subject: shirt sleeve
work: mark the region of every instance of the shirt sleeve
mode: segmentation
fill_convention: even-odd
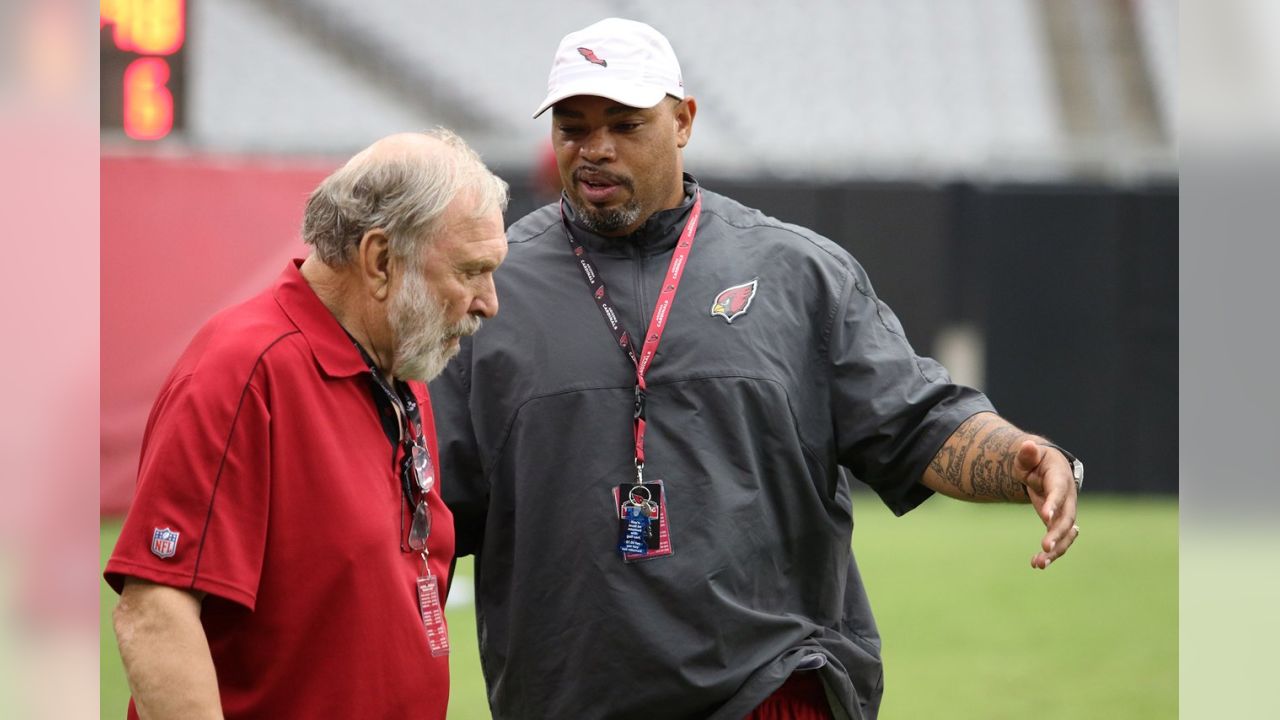
[[[441,465],[446,481],[442,483],[442,497],[453,513],[455,528],[456,556],[477,554],[483,539],[485,519],[488,511],[489,491],[481,461],[471,415],[470,396],[470,379],[473,338],[462,338],[459,354],[429,386],[431,400],[435,413]]]
[[[873,489],[896,515],[905,514],[933,494],[920,481],[928,464],[958,425],[973,414],[994,409],[985,396],[976,390],[953,383],[944,368],[934,360],[915,355],[894,312],[876,296],[864,270],[855,262],[846,280],[841,303],[834,318],[829,345],[832,380],[832,408],[839,461]]]
[[[103,575],[110,586],[120,592],[126,576],[218,596],[250,608],[254,607],[265,550],[270,493],[270,412],[260,392],[243,377],[232,379],[229,373],[205,373],[172,380],[155,404],[144,438],[136,493],[118,541]]]

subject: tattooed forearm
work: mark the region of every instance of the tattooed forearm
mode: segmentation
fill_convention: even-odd
[[[942,491],[955,496],[977,501],[999,501],[1027,502],[1028,498],[1025,487],[1014,475],[1014,461],[1020,443],[1030,436],[1014,427],[993,413],[980,413],[964,421],[946,442],[931,462],[926,473],[927,478],[931,473],[946,486]]]
[[[930,467],[942,480],[959,491],[964,492],[962,483],[963,467],[965,460],[965,450],[977,437],[982,424],[974,421],[978,416],[974,416],[962,423],[953,434],[930,463]]]
[[[1018,446],[1024,434],[1011,426],[1005,425],[994,429],[982,439],[971,462],[972,484],[975,496],[1009,500],[1017,499],[1016,493],[1020,493],[1025,499],[1025,487],[1013,477],[1013,461]]]

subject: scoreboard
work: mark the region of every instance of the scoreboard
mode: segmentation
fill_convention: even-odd
[[[157,141],[182,130],[184,123],[185,56],[187,4],[184,0],[100,0],[101,113],[100,126],[103,131],[121,131],[130,138],[140,141]]]

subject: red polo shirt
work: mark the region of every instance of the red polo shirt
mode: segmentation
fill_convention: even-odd
[[[201,614],[218,677],[223,708],[227,718],[338,717],[444,718],[448,696],[448,657],[432,657],[418,606],[416,580],[422,572],[422,556],[402,550],[411,515],[397,473],[402,450],[392,447],[380,424],[368,367],[342,328],[301,276],[295,260],[267,292],[216,315],[199,331],[166,381],[149,418],[144,438],[136,496],[104,575],[118,593],[126,575],[207,594]],[[434,521],[429,543],[431,569],[438,578],[442,604],[454,547],[452,515],[440,499],[439,484],[428,497]],[[434,422],[425,386],[410,383],[421,407],[424,434],[440,479]]]

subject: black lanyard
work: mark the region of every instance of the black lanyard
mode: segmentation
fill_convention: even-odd
[[[414,485],[411,479],[412,452],[411,447],[414,436],[418,434],[417,429],[422,427],[420,409],[411,391],[407,389],[403,396],[387,381],[362,345],[347,333],[369,369],[372,383],[379,389],[384,400],[389,403],[397,418],[397,438],[387,432],[387,436],[393,447],[405,449],[399,470],[404,497],[412,505]],[[426,444],[426,440],[423,436],[420,443],[430,462],[429,449]],[[375,405],[378,405],[377,391],[375,391]],[[403,435],[407,426],[409,437]],[[384,432],[388,429],[384,426]]]

